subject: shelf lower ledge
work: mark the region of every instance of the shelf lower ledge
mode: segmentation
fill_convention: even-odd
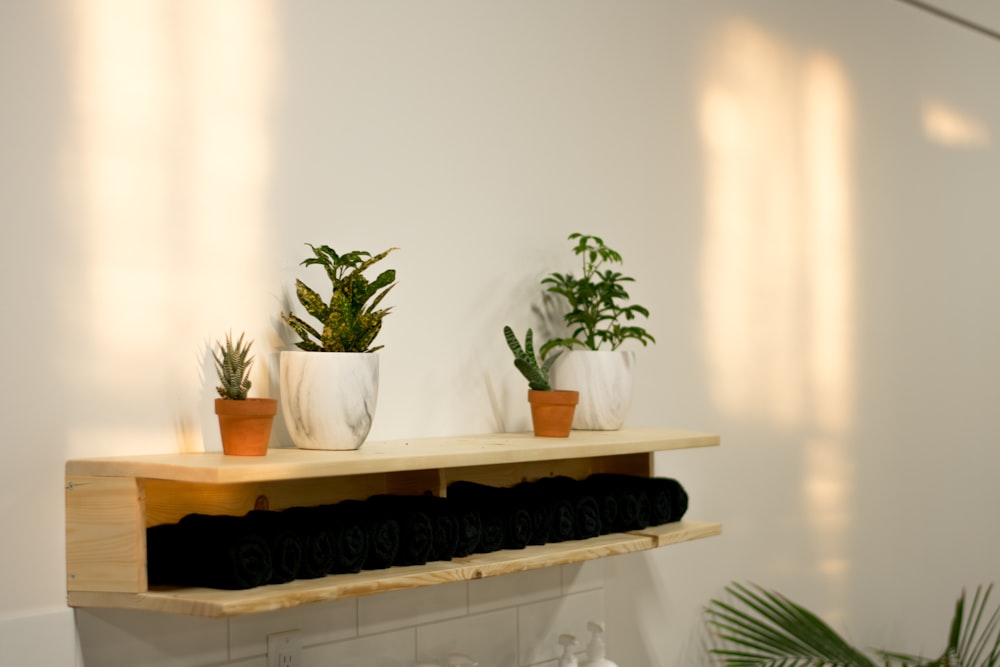
[[[721,534],[721,523],[682,521],[632,532],[609,534],[585,540],[533,546],[520,550],[506,550],[420,565],[327,576],[319,579],[298,580],[283,584],[262,586],[247,590],[234,591],[199,588],[158,589],[143,593],[72,591],[67,595],[70,607],[131,609],[216,618],[264,612],[308,604],[386,592],[483,578],[590,560],[615,555],[643,551]]]

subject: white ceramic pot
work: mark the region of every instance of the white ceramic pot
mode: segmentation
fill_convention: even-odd
[[[570,350],[562,353],[556,361],[552,370],[552,385],[557,389],[578,391],[580,395],[571,427],[576,430],[618,430],[623,426],[631,405],[635,352],[619,350],[613,351]]]
[[[376,406],[379,374],[379,356],[375,353],[357,353],[281,351],[279,361],[279,380],[282,414],[289,433],[296,447],[304,449],[353,450],[361,446],[370,430]]]

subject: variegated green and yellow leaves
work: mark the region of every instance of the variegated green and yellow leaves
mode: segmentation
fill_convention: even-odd
[[[301,262],[303,266],[320,265],[325,269],[332,288],[330,300],[326,301],[314,290],[300,280],[295,281],[297,298],[305,310],[321,324],[321,331],[293,313],[285,314],[284,319],[301,338],[297,345],[300,349],[311,351],[348,352],[374,352],[383,346],[371,347],[380,330],[383,319],[392,309],[378,307],[386,295],[395,285],[395,270],[391,269],[382,272],[371,282],[362,273],[398,248],[391,248],[377,255],[364,251],[353,251],[340,255],[331,247],[324,245],[318,247],[308,244],[315,255]]]

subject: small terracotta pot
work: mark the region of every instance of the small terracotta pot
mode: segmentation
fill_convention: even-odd
[[[569,437],[576,405],[579,401],[579,391],[557,390],[549,391],[529,390],[528,397],[531,407],[534,435],[542,437]]]
[[[218,416],[224,454],[240,456],[264,456],[267,452],[273,419],[277,411],[277,400],[266,398],[250,398],[243,400],[229,400],[220,398],[215,400],[215,411]]]

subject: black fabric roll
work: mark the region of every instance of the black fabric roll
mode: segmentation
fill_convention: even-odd
[[[532,527],[531,517],[521,500],[521,495],[508,488],[502,488],[466,481],[459,481],[448,486],[449,498],[460,505],[472,507],[479,514],[482,526],[479,544],[474,551],[481,553],[487,553],[501,549],[523,549],[531,539]]]
[[[368,554],[368,532],[364,523],[361,508],[361,501],[346,500],[339,503],[324,505],[322,511],[325,524],[329,533],[333,552],[333,560],[330,570],[330,574],[359,573]]]
[[[432,529],[431,547],[427,557],[428,561],[450,561],[454,556],[459,542],[459,519],[448,499],[437,496],[423,495],[410,498],[416,507],[430,518]]]
[[[586,484],[595,488],[594,494],[610,493],[615,496],[618,508],[618,516],[613,528],[614,533],[631,530],[639,530],[648,526],[650,518],[650,504],[649,497],[643,482],[644,478],[632,475],[605,473],[597,473],[587,477]]]
[[[453,557],[465,557],[475,552],[480,540],[482,532],[482,521],[477,509],[448,497],[447,500],[457,521],[458,533]]]
[[[687,510],[688,504],[688,496],[684,488],[676,479],[668,478],[650,478],[644,482],[650,503],[650,512],[649,525],[658,525],[678,521],[683,517]]]
[[[503,548],[513,550],[524,549],[532,538],[533,528],[533,520],[528,510],[520,501],[520,497],[509,489],[500,489],[501,493],[498,497],[506,506],[506,510],[502,512],[504,523],[504,537]]]
[[[594,496],[588,492],[588,487],[576,480],[567,476],[557,476],[549,478],[541,478],[535,482],[545,490],[546,495],[570,504],[571,509],[572,533],[567,539],[586,539],[600,535],[602,529],[600,508]],[[564,526],[563,530],[565,535],[569,529]]]
[[[427,562],[433,543],[433,528],[430,516],[417,505],[418,497],[413,496],[380,494],[371,497],[366,501],[372,513],[397,519],[399,526],[399,544],[392,564],[396,566],[421,565]]]
[[[362,569],[367,570],[385,569],[393,565],[397,557],[400,545],[400,523],[398,519],[370,503],[366,501],[360,501],[355,505],[352,500],[344,502],[351,502],[353,507],[357,508],[367,533],[368,543],[368,549],[366,557],[362,565]]]
[[[259,533],[254,532],[243,517],[189,514],[176,523],[147,529],[147,574],[151,585],[199,586],[222,589],[237,590],[252,588],[267,583],[272,575],[272,564],[267,543]]]
[[[182,528],[177,524],[163,524],[146,529],[147,558],[147,576],[149,585],[165,585],[188,586],[194,585],[188,573],[188,551],[195,545],[186,544]]]
[[[534,482],[522,482],[513,487],[513,492],[519,495],[520,501],[530,516],[531,524],[531,533],[528,540],[528,544],[535,545],[543,545],[549,542],[552,529],[553,515],[552,505]]]
[[[297,535],[303,545],[303,556],[298,575],[299,579],[311,579],[325,576],[331,571],[334,561],[334,552],[330,534],[325,521],[322,507],[293,507],[281,511],[282,518],[293,532]]]
[[[616,494],[610,491],[602,485],[595,484],[589,478],[580,482],[587,494],[594,498],[597,504],[601,523],[600,534],[606,534],[613,532],[618,521],[618,500]]]
[[[272,564],[272,571],[271,576],[267,583],[275,584],[288,582],[297,578],[301,566],[303,555],[303,545],[297,534],[292,530],[282,518],[279,512],[260,510],[254,510],[247,513],[245,519],[253,530],[263,537],[268,546]]]

